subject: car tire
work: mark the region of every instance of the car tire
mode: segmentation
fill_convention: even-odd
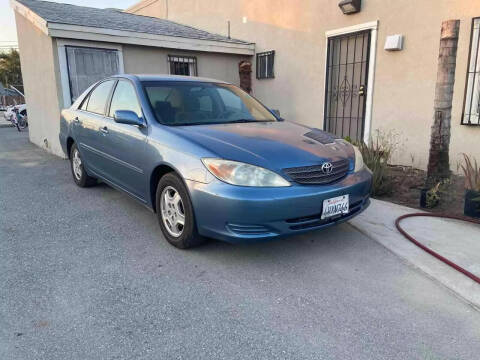
[[[75,183],[80,187],[89,187],[94,185],[97,183],[97,179],[88,175],[85,170],[81,156],[76,144],[74,143],[71,148],[70,153],[70,162],[72,175]]]
[[[185,249],[197,246],[205,242],[205,238],[201,237],[198,233],[192,205],[188,192],[181,178],[174,173],[168,173],[161,178],[157,186],[156,195],[156,209],[158,221],[163,234],[167,241],[174,246],[181,249]],[[181,223],[183,219],[183,226]]]

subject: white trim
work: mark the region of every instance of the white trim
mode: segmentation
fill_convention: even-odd
[[[52,37],[77,39],[108,42],[139,45],[187,50],[228,53],[246,55],[254,55],[255,48],[255,44],[245,44],[211,40],[195,39],[173,36],[169,36],[119,30],[53,23],[48,23],[48,35]]]
[[[11,8],[19,14],[23,16],[32,23],[45,34],[48,34],[47,22],[31,10],[22,4],[18,2],[15,0],[10,0],[10,4]]]
[[[341,35],[351,33],[357,32],[365,30],[377,30],[379,21],[377,19],[376,21],[372,21],[367,23],[359,24],[347,27],[332,30],[328,31],[325,32],[325,36],[328,38],[329,37]]]
[[[367,84],[367,91],[365,109],[364,138],[363,137],[364,142],[368,144],[370,141],[370,137],[372,122],[372,116],[373,98],[374,88],[376,56],[378,29],[379,20],[333,30],[325,32],[326,39],[325,52],[325,66],[324,73],[325,77],[324,86],[324,96],[327,90],[326,87],[326,80],[328,57],[328,38],[341,35],[367,30],[371,30],[370,52],[369,57],[369,64]],[[322,118],[325,122],[325,103],[323,109],[323,114]]]
[[[103,48],[108,49],[117,50],[117,52],[119,63],[119,73],[123,74],[124,72],[123,49],[122,45],[118,45],[102,43],[98,42],[75,40],[68,40],[58,39],[56,42],[57,45],[60,75],[61,87],[63,98],[63,104],[65,108],[70,107],[72,103],[70,93],[70,87],[68,73],[68,68],[67,63],[65,46],[79,46],[93,48]]]

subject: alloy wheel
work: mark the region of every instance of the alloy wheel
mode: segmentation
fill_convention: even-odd
[[[79,181],[81,180],[82,174],[82,163],[79,152],[76,148],[73,153],[72,163],[73,171],[75,178]]]
[[[170,186],[166,186],[163,190],[160,198],[161,204],[161,212],[162,220],[169,234],[174,237],[179,237],[183,232],[184,227],[185,223],[185,210],[183,202],[181,197],[178,191],[174,187]]]

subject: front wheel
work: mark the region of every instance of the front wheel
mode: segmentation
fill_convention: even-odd
[[[198,234],[192,204],[188,192],[185,186],[179,176],[173,173],[169,173],[162,177],[158,183],[156,195],[156,207],[159,224],[163,234],[168,242],[177,248],[184,249],[200,245],[206,240]]]
[[[71,170],[72,172],[73,178],[76,184],[81,187],[88,187],[96,184],[97,180],[94,178],[89,176],[86,172],[84,168],[84,164],[79,151],[76,144],[74,143],[71,148],[70,155]]]

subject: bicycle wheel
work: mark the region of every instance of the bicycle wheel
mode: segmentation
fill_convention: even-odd
[[[17,118],[16,125],[17,126],[17,130],[20,131],[24,129],[28,126],[27,116],[23,116],[19,114]]]

